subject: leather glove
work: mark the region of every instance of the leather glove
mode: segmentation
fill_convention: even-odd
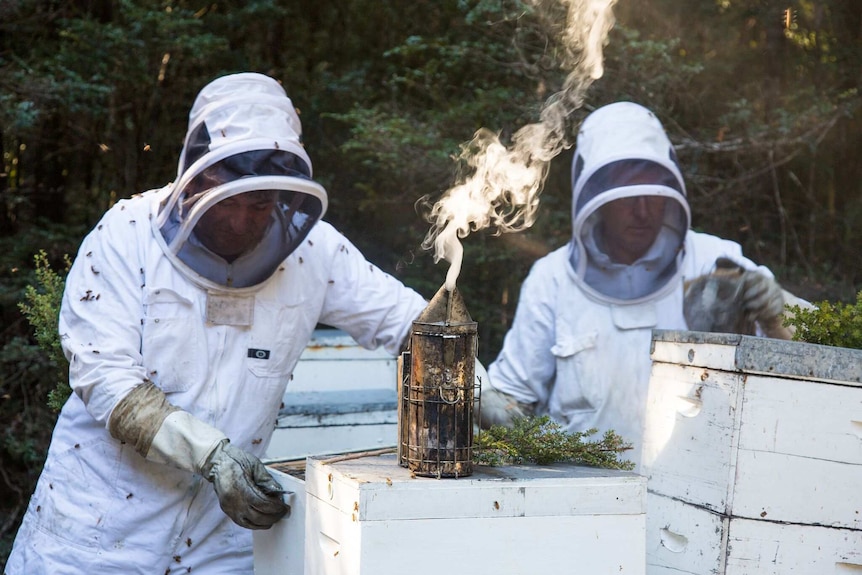
[[[288,513],[289,508],[282,499],[283,491],[256,456],[232,445],[222,432],[169,403],[164,393],[150,381],[136,387],[114,407],[108,422],[108,430],[114,438],[127,443],[148,460],[200,474],[213,484],[222,510],[238,525],[252,529],[266,529]]]
[[[480,424],[483,429],[487,429],[494,425],[501,425],[505,427],[511,427],[516,419],[533,415],[533,406],[519,402],[512,396],[487,385],[483,385],[481,393]]]
[[[796,300],[795,296],[783,290],[775,280],[754,271],[746,271],[743,275],[743,306],[746,316],[759,324],[764,335],[768,337],[788,340],[792,339],[794,330],[783,325],[786,311],[785,306],[787,302]]]
[[[751,319],[760,322],[771,320],[781,316],[785,305],[783,290],[775,280],[761,273],[749,270],[742,274],[743,289],[742,304],[746,314]]]
[[[479,423],[480,429],[487,429],[494,425],[511,426],[513,419],[524,416],[518,409],[518,403],[510,396],[491,387],[490,378],[485,367],[477,357],[475,361],[475,376],[481,390],[474,403],[474,411],[479,414]],[[508,413],[514,408],[515,413]]]
[[[207,460],[202,469],[203,476],[212,483],[219,500],[221,509],[237,524],[248,529],[267,529],[290,512],[290,507],[283,502],[284,491],[257,457],[232,445],[225,439],[215,449]]]

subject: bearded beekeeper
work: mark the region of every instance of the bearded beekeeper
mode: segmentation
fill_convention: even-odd
[[[653,112],[635,103],[620,102],[597,109],[584,120],[578,135],[572,170],[573,194],[573,234],[571,242],[537,261],[524,281],[514,319],[498,357],[488,368],[490,378],[482,392],[482,425],[510,425],[515,417],[546,414],[572,432],[613,430],[634,446],[625,457],[638,464],[651,365],[650,350],[652,328],[688,329],[683,302],[685,281],[712,272],[717,260],[733,262],[739,269],[739,312],[759,327],[761,333],[780,328],[786,296],[769,270],[744,257],[738,243],[690,230],[690,213],[683,179],[672,144]]]
[[[46,462],[6,566],[7,575],[116,573],[167,574],[252,573],[252,529],[267,529],[289,511],[281,488],[258,459],[266,450],[290,375],[318,322],[343,329],[367,349],[382,346],[395,356],[405,341],[413,320],[427,305],[422,297],[365,260],[354,246],[321,218],[327,207],[326,190],[312,179],[311,161],[300,141],[301,127],[295,108],[278,82],[264,75],[245,73],[218,78],[203,89],[193,105],[176,182],[114,205],[84,240],[67,280],[59,327],[74,392],[59,415]]]

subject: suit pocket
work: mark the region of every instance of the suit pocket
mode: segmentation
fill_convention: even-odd
[[[555,393],[559,399],[563,412],[595,410],[601,403],[604,395],[603,382],[597,363],[596,345],[598,337],[597,331],[576,336],[558,335],[556,343],[551,350],[556,359]]]
[[[116,466],[117,454],[115,445],[99,440],[92,440],[86,443],[81,443],[55,457],[49,457],[30,504],[30,510],[39,529],[81,549],[96,551],[100,548],[103,532],[102,527],[107,519],[106,511],[110,508],[113,490],[111,472]]]
[[[203,378],[207,359],[206,342],[203,326],[203,315],[194,302],[173,290],[165,288],[147,288],[144,295],[145,313],[142,342],[142,356],[147,375],[156,385],[166,393],[184,391]]]
[[[287,305],[283,303],[263,300],[256,303],[254,323],[249,341],[250,342],[246,360],[249,371],[255,376],[261,378],[284,377],[289,376],[304,348],[305,342],[310,332],[307,328],[308,319],[303,312],[304,308],[298,305]]]

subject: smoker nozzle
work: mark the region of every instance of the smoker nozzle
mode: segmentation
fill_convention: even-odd
[[[423,323],[440,323],[446,325],[472,323],[473,321],[467,309],[460,292],[457,287],[450,291],[444,285],[442,285],[421,314],[417,317],[416,321]]]

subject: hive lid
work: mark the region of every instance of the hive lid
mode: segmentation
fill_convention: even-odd
[[[653,330],[651,356],[653,360],[729,371],[760,374],[795,379],[812,380],[858,386],[862,385],[862,350],[837,347],[809,343],[743,335],[676,330],[657,330]]]
[[[455,480],[414,476],[408,469],[399,466],[395,454],[359,458],[326,463],[326,457],[308,457],[305,492],[325,505],[334,507],[348,514],[355,514],[356,521],[389,521],[393,520],[608,515],[636,515],[645,513],[646,478],[631,472],[577,466],[568,464],[505,466],[496,467],[476,466],[472,476]]]

